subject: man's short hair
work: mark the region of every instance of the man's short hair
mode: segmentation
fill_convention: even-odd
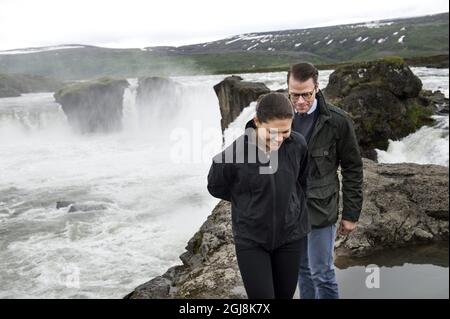
[[[318,84],[318,71],[312,64],[308,63],[299,63],[291,66],[288,72],[287,77],[287,83],[289,87],[289,79],[291,75],[295,80],[299,81],[304,82],[312,78],[315,85],[317,86]]]

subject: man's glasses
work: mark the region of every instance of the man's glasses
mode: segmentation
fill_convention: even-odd
[[[310,101],[314,98],[315,94],[315,89],[309,92],[299,93],[289,93],[289,97],[292,102],[297,102],[300,98],[301,97],[306,101]]]

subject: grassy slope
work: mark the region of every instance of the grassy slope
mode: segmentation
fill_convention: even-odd
[[[89,79],[105,76],[120,77],[131,77],[151,75],[200,74],[286,70],[289,64],[301,61],[307,61],[317,64],[333,65],[337,63],[371,60],[390,55],[397,55],[405,57],[419,57],[446,54],[448,59],[448,14],[411,19],[378,28],[351,28],[347,26],[328,27],[293,31],[278,31],[280,41],[274,43],[266,42],[259,45],[257,50],[247,51],[245,47],[253,44],[249,42],[237,41],[228,46],[225,40],[213,42],[205,48],[201,45],[186,46],[186,51],[176,49],[177,53],[166,51],[159,53],[143,51],[138,49],[110,49],[91,47],[15,55],[0,55],[0,72],[9,73],[24,73],[42,75],[64,80]],[[397,42],[402,33],[407,34],[402,43]],[[365,42],[355,41],[359,37],[370,37]],[[276,47],[276,52],[267,51],[269,46]],[[382,45],[376,42],[381,38],[387,38]],[[294,44],[301,40],[303,44],[296,48]],[[329,39],[333,39],[333,43],[327,44]],[[403,26],[406,31],[400,31]]]

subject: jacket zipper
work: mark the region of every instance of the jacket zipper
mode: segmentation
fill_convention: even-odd
[[[310,138],[307,144],[309,149],[313,144],[316,137],[316,136],[323,126],[324,125],[324,121],[319,115],[319,117],[318,121],[313,129],[313,133],[312,133]]]
[[[308,147],[311,151],[311,147],[314,143],[316,136],[318,133],[322,128],[326,121],[328,120],[329,116],[325,116],[325,120],[322,115],[324,114],[319,114],[316,125],[314,126],[313,131],[310,138],[307,142]],[[318,110],[315,111],[319,111],[320,108],[318,104]],[[326,105],[326,104],[324,101],[323,103]]]
[[[274,172],[271,171],[270,173],[270,177],[271,183],[273,203],[272,204],[273,209],[272,218],[272,244],[271,246],[273,251],[275,248],[276,228],[276,220],[277,222],[276,213],[276,187]],[[269,157],[269,164],[270,162],[270,155]],[[270,165],[270,169],[272,170],[272,168]]]

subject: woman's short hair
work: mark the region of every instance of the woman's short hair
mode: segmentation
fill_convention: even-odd
[[[267,94],[263,95],[258,99],[256,107],[256,116],[260,122],[266,123],[271,120],[278,119],[292,119],[294,115],[293,107],[289,100],[284,94],[276,92],[272,92]]]

